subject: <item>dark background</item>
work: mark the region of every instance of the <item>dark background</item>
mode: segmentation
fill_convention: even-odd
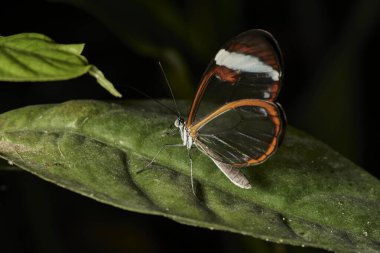
[[[139,94],[127,89],[126,85],[131,85],[155,97],[169,97],[156,61],[161,60],[168,70],[168,76],[178,98],[191,99],[204,69],[221,44],[233,36],[248,29],[259,28],[270,31],[278,40],[285,58],[285,80],[279,99],[287,114],[289,124],[311,134],[324,142],[375,176],[380,177],[377,158],[378,134],[376,120],[378,113],[379,24],[380,0],[348,1],[289,0],[279,1],[199,1],[157,1],[153,4],[145,4],[150,1],[101,1],[89,4],[84,1],[15,1],[2,1],[0,8],[0,35],[5,36],[25,32],[37,32],[45,34],[60,43],[86,43],[84,54],[90,62],[99,67],[124,95],[123,99],[142,98]],[[311,252],[311,249],[274,244],[235,234],[190,227],[178,224],[168,219],[122,211],[93,201],[62,189],[23,172],[2,171],[0,177],[0,252],[194,252],[205,250],[224,252]],[[0,82],[0,113],[31,104],[57,103],[73,99],[95,99],[110,100],[114,98],[96,84],[93,78],[87,75],[73,80],[50,83],[10,83]],[[149,45],[143,49],[138,46],[145,43]]]

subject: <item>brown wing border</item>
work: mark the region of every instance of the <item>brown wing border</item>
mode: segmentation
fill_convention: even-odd
[[[202,99],[203,94],[207,88],[209,81],[212,76],[217,75],[222,79],[231,83],[235,83],[239,77],[239,72],[233,70],[225,67],[221,66],[214,65],[214,59],[212,59],[201,79],[201,81],[192,103],[191,107],[186,124],[187,127],[189,128],[194,120],[197,111]],[[284,72],[283,56],[281,50],[277,41],[272,34],[267,31],[260,29],[253,29],[244,32],[236,36],[227,42],[222,48],[226,48],[229,44],[233,43],[241,37],[245,36],[249,34],[252,36],[253,33],[257,33],[264,37],[268,38],[268,42],[273,48],[276,54],[279,61],[280,71],[280,78],[277,83],[277,88],[275,92],[268,101],[274,102],[276,100],[281,89]]]
[[[239,163],[229,164],[238,167],[243,167],[252,165],[256,165],[261,163],[268,159],[276,150],[283,137],[283,130],[286,123],[284,120],[285,116],[281,107],[277,104],[270,101],[261,100],[257,99],[243,99],[237,101],[231,102],[226,104],[213,112],[194,125],[191,125],[189,128],[191,136],[196,142],[197,138],[197,134],[200,129],[215,118],[228,111],[238,107],[245,106],[252,106],[261,107],[265,109],[270,117],[272,121],[275,126],[275,133],[273,137],[272,141],[269,146],[265,153],[257,159],[251,159],[244,163]]]

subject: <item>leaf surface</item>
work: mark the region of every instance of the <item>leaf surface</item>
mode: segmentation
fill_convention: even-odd
[[[4,37],[0,37],[0,81],[25,82],[29,81],[36,82],[64,80],[75,78],[88,73],[94,77],[101,86],[107,90],[113,95],[117,97],[121,97],[121,95],[114,87],[104,76],[102,72],[93,65],[89,64],[86,58],[81,54],[84,48],[84,44],[59,44],[55,42],[50,38],[42,34],[34,33],[22,33],[20,34]]]
[[[378,180],[324,144],[289,126],[283,145],[270,160],[261,165],[243,169],[254,188],[250,190],[240,189],[230,183],[216,167],[210,159],[195,149],[193,153],[194,177],[197,197],[191,193],[189,163],[185,147],[168,148],[159,155],[151,166],[140,172],[164,144],[180,143],[179,135],[170,135],[175,117],[151,101],[137,101],[118,104],[95,101],[72,101],[61,104],[29,106],[0,115],[0,156],[26,170],[63,187],[108,204],[127,210],[164,216],[186,224],[214,229],[226,230],[276,242],[317,247],[336,251],[353,252],[376,252],[380,250],[380,200],[380,185]],[[181,108],[187,108],[187,104],[181,103]]]

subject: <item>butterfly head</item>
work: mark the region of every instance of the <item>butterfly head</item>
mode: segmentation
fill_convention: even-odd
[[[190,135],[190,133],[186,127],[185,120],[181,117],[180,116],[175,120],[174,124],[179,130],[184,147],[185,146],[189,149],[191,148],[193,141]]]
[[[183,118],[182,117],[178,117],[175,121],[174,123],[175,127],[180,128],[180,129],[184,127],[185,126],[185,122]]]

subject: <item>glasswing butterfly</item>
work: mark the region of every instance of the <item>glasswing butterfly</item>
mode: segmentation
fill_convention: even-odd
[[[240,187],[247,189],[251,188],[250,182],[238,168],[261,164],[274,154],[284,135],[286,121],[284,112],[279,104],[275,102],[281,87],[283,64],[281,52],[277,42],[268,31],[254,29],[240,34],[229,41],[220,49],[212,60],[204,73],[192,104],[189,115],[186,121],[180,116],[175,120],[175,126],[179,129],[184,146],[189,150],[194,145],[201,151],[211,158],[220,170],[228,177],[231,182]]]

